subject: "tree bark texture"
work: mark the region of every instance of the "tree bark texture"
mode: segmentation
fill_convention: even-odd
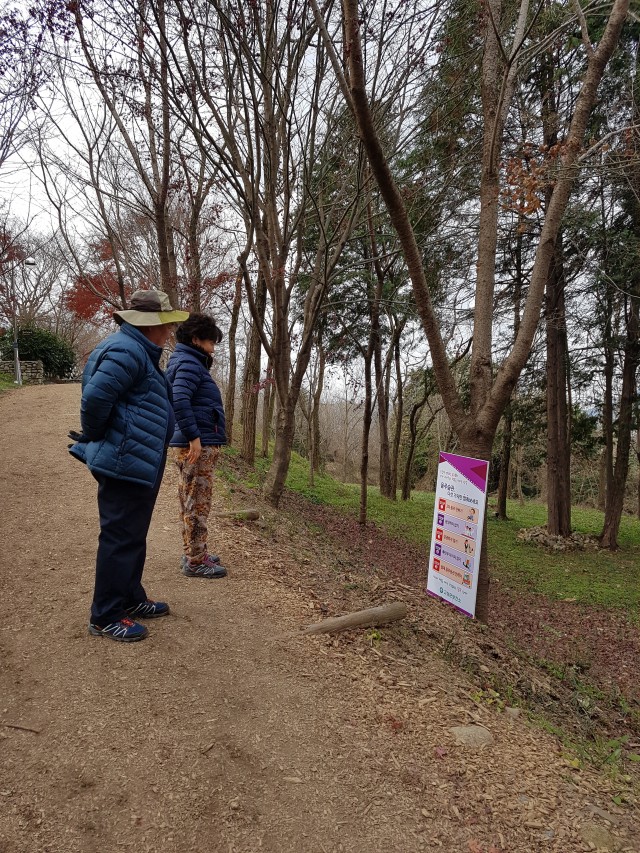
[[[335,633],[357,627],[369,627],[381,625],[400,620],[406,616],[408,611],[407,606],[401,602],[395,602],[355,612],[339,617],[328,618],[319,623],[309,626],[304,630],[304,634]]]
[[[236,337],[239,315],[242,302],[242,272],[237,273],[228,337],[229,357],[229,372],[225,402],[225,410],[228,444],[232,445],[235,413],[236,380],[237,362]]]
[[[242,457],[249,465],[253,465],[255,461],[257,412],[258,406],[258,385],[260,377],[261,361],[261,339],[257,321],[253,319],[249,336],[249,343],[247,349],[243,380],[242,424],[243,428]],[[266,304],[266,288],[263,276],[258,273],[255,301],[258,318],[263,318]]]
[[[548,532],[553,535],[567,537],[571,532],[570,445],[568,430],[567,377],[566,367],[568,359],[565,306],[565,286],[562,256],[562,240],[559,235],[553,264],[551,268],[547,285],[546,312],[547,358],[546,364],[547,394],[547,482]]]
[[[626,334],[622,372],[622,383],[617,425],[617,443],[614,469],[611,487],[607,491],[603,529],[600,539],[601,546],[615,550],[618,546],[618,532],[624,504],[631,448],[631,435],[634,410],[637,406],[637,373],[640,360],[640,270],[637,262],[631,268],[628,284],[624,296]],[[625,201],[631,216],[632,228],[636,244],[640,246],[640,164],[636,158],[631,164],[627,174],[628,188]],[[634,129],[633,134],[636,151],[640,142],[640,132],[638,122],[640,118],[640,99],[635,91],[633,105]]]
[[[603,529],[600,539],[601,546],[614,550],[618,548],[618,532],[624,504],[624,498],[629,465],[629,456],[631,448],[631,428],[634,402],[636,397],[636,376],[640,354],[639,335],[638,300],[632,296],[628,307],[627,338],[624,354],[621,395],[618,417],[617,444],[612,488],[607,492]]]
[[[295,426],[295,408],[287,412],[280,401],[276,418],[276,432],[273,459],[272,463],[268,470],[263,489],[266,500],[274,507],[278,507],[284,487],[290,463]]]
[[[503,427],[501,459],[497,498],[497,509],[496,514],[498,519],[503,520],[508,520],[507,511],[507,499],[509,492],[511,460],[512,438],[512,430],[513,416],[510,404],[505,411],[503,418]]]
[[[362,527],[366,524],[367,516],[368,479],[370,430],[372,419],[372,372],[371,368],[372,354],[372,342],[364,354],[364,383],[365,389],[363,405],[363,417],[361,445],[359,522]]]
[[[393,349],[397,392],[397,396],[395,408],[394,429],[391,464],[391,498],[395,501],[398,485],[398,480],[399,460],[404,412],[403,385],[403,380],[400,361],[400,340],[395,340]]]
[[[263,458],[267,458],[269,453],[269,443],[271,438],[274,408],[276,395],[273,386],[273,368],[270,358],[267,364],[265,388],[264,386],[262,404],[262,443],[261,454]]]

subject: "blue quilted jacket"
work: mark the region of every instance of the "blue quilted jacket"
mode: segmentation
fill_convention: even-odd
[[[226,443],[226,425],[222,397],[218,387],[209,373],[210,359],[207,354],[187,344],[178,343],[168,362],[166,375],[172,386],[176,428],[170,443],[173,447],[186,447],[192,439],[199,437],[203,446],[222,445]]]
[[[159,365],[162,349],[150,341],[134,326],[124,322],[119,330],[100,343],[92,352],[83,373],[81,411],[82,440],[70,447],[70,454],[86,463],[92,472],[149,486],[155,485],[167,443],[175,424],[171,403],[171,389]]]

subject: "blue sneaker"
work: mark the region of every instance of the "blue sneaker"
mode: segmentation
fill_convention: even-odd
[[[191,565],[185,555],[182,559],[182,573],[188,577],[196,577],[210,579],[224,578],[227,574],[227,570],[220,563],[217,557],[210,555],[206,555],[203,562]]]
[[[133,642],[142,640],[148,636],[148,630],[142,625],[126,617],[102,627],[90,622],[89,629],[89,633],[94,636],[99,636],[122,642]]]
[[[125,609],[130,617],[142,618],[155,618],[167,615],[170,611],[169,605],[164,602],[158,602],[149,599],[131,607]]]

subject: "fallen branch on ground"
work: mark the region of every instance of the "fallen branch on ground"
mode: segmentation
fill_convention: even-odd
[[[22,731],[30,732],[40,734],[40,730],[34,728],[21,725],[3,722],[1,725],[5,726],[5,727]]]
[[[399,620],[405,617],[408,611],[406,605],[401,602],[395,602],[355,612],[339,617],[329,618],[309,626],[304,630],[304,634],[334,633],[356,627],[369,627],[376,626]]]

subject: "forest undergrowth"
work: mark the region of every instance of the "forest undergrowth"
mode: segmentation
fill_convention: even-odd
[[[613,554],[595,549],[557,554],[517,539],[519,527],[539,524],[545,508],[538,504],[510,507],[514,517],[504,524],[490,517],[491,617],[488,627],[467,619],[425,595],[425,588],[433,495],[419,494],[406,506],[384,500],[371,488],[371,519],[364,529],[359,525],[353,501],[357,488],[323,477],[310,489],[304,460],[294,457],[287,489],[279,510],[294,519],[310,555],[301,560],[299,581],[320,603],[322,612],[331,616],[377,604],[390,597],[404,599],[410,608],[410,619],[400,629],[371,631],[371,641],[396,645],[395,653],[413,655],[436,650],[447,664],[464,669],[474,681],[474,701],[501,709],[519,707],[536,725],[555,734],[567,750],[573,766],[592,764],[640,792],[640,626],[637,609],[639,578],[640,522],[628,517],[623,523],[621,551]],[[260,475],[246,469],[236,457],[227,454],[220,472],[232,497],[239,492],[244,500],[259,499]],[[596,511],[577,511],[575,524],[585,533],[595,532]],[[327,572],[317,568],[328,563]]]

